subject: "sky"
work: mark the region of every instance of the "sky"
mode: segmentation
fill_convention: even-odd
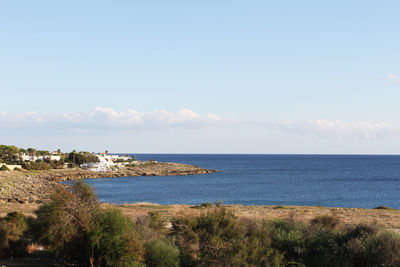
[[[0,3],[0,144],[50,149],[144,153],[205,153],[318,154],[400,154],[400,33],[400,1],[339,1],[140,1],[18,1],[6,0]]]

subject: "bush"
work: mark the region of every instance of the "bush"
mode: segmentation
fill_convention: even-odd
[[[99,158],[95,155],[91,153],[87,152],[72,152],[68,154],[67,161],[71,163],[74,165],[80,166],[81,164],[85,163],[100,162]]]
[[[324,215],[322,216],[318,216],[311,220],[311,223],[314,224],[318,224],[328,228],[332,229],[336,228],[339,224],[340,221],[339,218],[332,216]]]
[[[180,257],[181,265],[186,266],[191,266],[200,264],[206,266],[244,266],[248,265],[261,266],[279,266],[283,257],[280,253],[272,248],[268,225],[250,222],[245,220],[239,220],[223,207],[215,208],[204,216],[204,214],[197,218],[183,217],[173,220],[173,231],[176,238],[176,242],[180,250]]]
[[[347,232],[345,238],[348,240],[362,238],[369,235],[375,235],[377,234],[379,230],[376,226],[370,225],[361,224],[354,227],[347,229]]]
[[[344,245],[343,247],[345,241],[342,233],[338,231],[334,231],[321,225],[312,225],[307,228],[305,242],[305,252],[301,260],[307,267],[332,266],[347,266],[344,264],[345,260],[345,254],[346,256]]]
[[[154,239],[165,239],[169,229],[166,228],[167,220],[163,217],[161,216],[160,212],[149,212],[147,216],[145,216],[139,217],[136,221],[136,228],[140,235],[144,243],[147,243]]]
[[[348,242],[346,246],[347,250],[347,255],[349,262],[355,266],[400,266],[400,240],[398,236],[393,233],[387,232],[381,232],[375,235],[365,233],[358,238],[352,239]]]
[[[287,261],[291,261],[300,259],[304,254],[306,250],[306,234],[307,226],[299,223],[293,223],[286,221],[277,220],[271,223],[271,233],[272,243],[273,247],[280,250],[285,252],[285,257]]]
[[[5,215],[7,216],[2,219],[9,224],[14,235],[22,236],[24,234],[28,227],[26,220],[26,218],[24,214],[17,212],[12,212]]]
[[[99,263],[103,266],[132,266],[136,263],[143,261],[143,247],[134,228],[132,221],[121,213],[121,211],[116,209],[108,209],[100,213],[96,220],[97,221],[94,232],[93,230],[91,239],[94,244],[94,256],[95,262]]]
[[[393,210],[395,209],[385,206],[377,206],[379,207],[375,207],[372,209],[376,209],[389,210]]]
[[[4,220],[0,220],[0,258],[2,258],[5,256],[3,255],[5,250],[8,246],[8,237],[9,233],[8,228]]]
[[[0,171],[10,171],[10,170],[6,165],[2,165],[0,168]]]
[[[45,162],[41,160],[39,160],[35,162],[23,162],[22,165],[23,168],[29,170],[48,170],[52,169],[51,165],[50,164]]]
[[[13,212],[7,214],[5,218],[0,219],[0,258],[4,258],[8,257],[13,256],[21,257],[27,255],[27,250],[28,240],[25,234],[27,229],[27,224],[25,216],[22,214],[17,212]]]
[[[167,230],[166,226],[167,224],[167,220],[163,217],[161,216],[160,212],[149,212],[149,227],[156,231],[156,232],[165,234]]]
[[[93,191],[85,184],[80,182],[73,185],[72,190],[62,190],[55,193],[51,196],[51,201],[41,206],[36,212],[37,217],[36,226],[36,237],[37,241],[49,246],[52,251],[57,255],[61,255],[70,260],[75,260],[81,262],[89,262],[91,252],[89,234],[95,222],[94,218],[100,211],[98,202]]]
[[[174,246],[160,240],[154,240],[146,244],[145,262],[147,266],[152,267],[175,267],[179,266],[179,249]]]
[[[118,266],[132,266],[134,263],[142,261],[142,246],[134,230],[132,222],[117,210],[101,210],[97,199],[92,188],[82,182],[74,183],[71,190],[64,190],[52,195],[50,202],[41,206],[37,211],[37,220],[33,227],[37,241],[48,246],[55,254],[63,257],[71,261],[75,261],[85,265]]]
[[[286,221],[275,221],[271,223],[271,227],[272,247],[285,253],[285,261],[288,266],[301,266],[301,263],[311,267],[324,266],[358,266],[362,267],[375,266],[400,266],[400,239],[396,234],[389,232],[379,232],[377,227],[373,225],[359,225],[346,229],[332,229],[337,227],[335,221],[328,218],[319,218],[308,225]]]
[[[199,206],[203,208],[208,208],[213,207],[213,204],[208,202],[204,203],[203,203]]]

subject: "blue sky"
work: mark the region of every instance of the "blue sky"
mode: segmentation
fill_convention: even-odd
[[[0,1],[0,142],[26,147],[77,149],[93,151],[187,153],[324,153],[397,154],[400,150],[400,119],[399,115],[400,83],[400,20],[398,13],[400,1],[261,1],[71,1],[40,1]]]

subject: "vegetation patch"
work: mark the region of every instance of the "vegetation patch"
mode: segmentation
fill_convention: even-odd
[[[385,210],[395,210],[395,209],[385,206],[379,206],[372,209]]]
[[[239,217],[224,205],[204,204],[202,210],[186,215],[174,215],[166,214],[164,209],[143,213],[133,220],[122,214],[119,210],[106,205],[102,208],[92,189],[83,183],[77,183],[67,190],[60,190],[52,196],[49,202],[40,206],[35,213],[37,218],[27,217],[18,212],[10,212],[0,220],[0,258],[21,257],[32,259],[40,249],[48,254],[40,254],[40,259],[46,258],[43,262],[59,259],[72,266],[256,266],[305,266],[309,267],[328,266],[400,266],[400,237],[396,234],[372,224],[347,225],[336,216],[321,214],[309,220],[301,222],[291,219],[255,219]],[[121,209],[135,212],[126,205],[120,205]],[[269,207],[271,213],[275,207]],[[276,211],[280,214],[284,211]],[[329,209],[324,210],[331,213]]]
[[[10,171],[10,170],[6,165],[2,165],[0,168],[0,171]]]

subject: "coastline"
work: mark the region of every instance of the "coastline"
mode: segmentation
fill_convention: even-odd
[[[192,165],[176,163],[151,163],[132,167],[128,167],[117,171],[103,172],[98,172],[86,170],[78,168],[74,169],[57,169],[41,171],[29,171],[25,170],[19,171],[6,171],[0,172],[0,203],[44,203],[52,192],[66,186],[59,183],[68,180],[74,180],[94,178],[134,177],[147,176],[179,176],[190,175],[207,174],[217,172],[217,170],[204,169],[200,167]]]
[[[46,201],[51,193],[66,186],[60,182],[68,180],[73,180],[93,178],[102,178],[152,176],[168,176],[205,174],[219,172],[216,170],[204,169],[197,166],[175,163],[154,163],[124,169],[119,171],[105,172],[97,172],[80,169],[64,169],[44,171],[26,171],[0,172],[0,216],[4,216],[8,212],[19,211],[29,216],[34,216],[34,212],[42,203]],[[239,205],[223,205],[240,218],[262,220],[285,219],[289,218],[294,220],[307,222],[318,216],[326,215],[338,217],[344,225],[369,224],[375,224],[400,233],[400,210],[392,209],[377,209],[307,206],[285,206],[253,205],[245,206]],[[151,203],[118,204],[102,203],[102,207],[115,207],[119,209],[126,215],[133,219],[146,215],[152,211],[160,211],[168,218],[184,215],[198,216],[210,208],[182,204],[172,205],[162,205]]]

